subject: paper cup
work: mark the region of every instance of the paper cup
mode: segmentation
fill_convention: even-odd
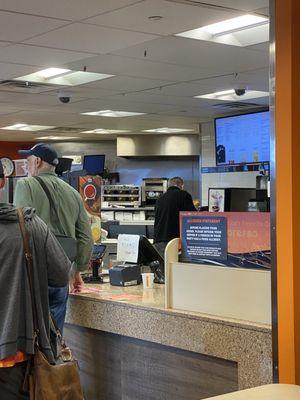
[[[142,273],[143,287],[144,289],[148,289],[153,288],[154,277],[154,273]]]

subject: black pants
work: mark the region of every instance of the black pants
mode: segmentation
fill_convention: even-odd
[[[29,396],[22,394],[22,387],[27,364],[27,362],[17,363],[14,367],[6,368],[0,368],[0,400],[29,400]]]

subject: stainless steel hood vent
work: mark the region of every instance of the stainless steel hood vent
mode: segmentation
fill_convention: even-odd
[[[149,157],[153,158],[170,157],[175,158],[180,157],[191,158],[198,157],[200,153],[200,144],[199,135],[152,135],[130,136],[117,137],[117,156],[122,157]]]

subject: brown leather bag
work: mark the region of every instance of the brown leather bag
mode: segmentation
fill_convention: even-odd
[[[71,351],[66,345],[58,330],[57,333],[61,345],[59,354],[55,365],[50,364],[39,347],[39,331],[34,292],[33,265],[32,254],[30,250],[28,233],[26,228],[22,209],[17,209],[19,222],[22,235],[26,262],[26,266],[30,289],[32,305],[34,336],[36,338],[35,349],[35,353],[29,361],[27,372],[28,384],[29,386],[30,400],[84,400],[80,380],[78,366],[77,362],[73,356]]]

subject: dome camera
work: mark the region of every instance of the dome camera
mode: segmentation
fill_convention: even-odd
[[[65,104],[70,102],[71,98],[71,94],[66,92],[60,91],[57,95],[60,102]]]
[[[241,96],[245,95],[246,91],[246,89],[234,89],[235,93],[237,96]]]

